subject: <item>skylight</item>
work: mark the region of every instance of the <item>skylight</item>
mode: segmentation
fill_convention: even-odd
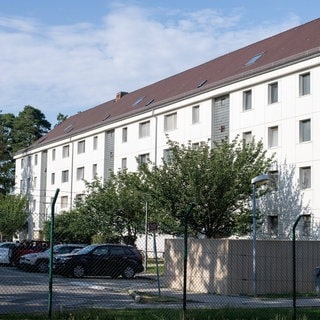
[[[198,88],[202,87],[207,81],[208,80],[203,80],[202,83],[201,81],[197,87]]]
[[[146,106],[148,106],[155,100],[153,99],[149,100],[145,105]]]
[[[106,116],[101,120],[103,121],[107,120],[111,115],[110,114],[106,114]]]
[[[69,133],[73,128],[73,124],[68,125],[64,130],[64,133]]]
[[[146,96],[143,96],[141,97],[135,101],[132,105],[132,107],[134,107],[140,103]]]
[[[248,66],[254,64],[256,62],[263,56],[264,52],[257,54],[250,59],[245,65]]]

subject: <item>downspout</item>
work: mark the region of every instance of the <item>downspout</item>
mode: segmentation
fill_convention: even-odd
[[[74,162],[74,142],[71,142],[71,170],[70,175],[71,179],[70,190],[70,210],[72,210],[73,196],[73,178]]]
[[[154,140],[155,138],[154,143],[154,153],[155,161],[154,159],[155,165],[156,167],[157,165],[157,146],[158,142],[157,144],[158,136],[158,120],[157,116],[154,115],[154,108],[152,111],[152,114],[155,120],[155,135]]]

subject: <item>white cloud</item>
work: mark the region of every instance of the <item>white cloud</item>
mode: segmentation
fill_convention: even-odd
[[[4,113],[11,112],[16,114],[28,104],[40,109],[53,125],[59,112],[69,115],[114,98],[117,91],[131,91],[214,58],[215,57],[299,24],[298,18],[293,15],[278,25],[263,23],[258,27],[245,25],[241,28],[242,22],[240,9],[226,16],[224,12],[210,9],[192,12],[174,11],[170,12],[160,11],[153,11],[132,6],[117,6],[107,13],[99,25],[83,23],[50,27],[29,19],[0,17],[0,39],[2,46],[0,53],[1,68],[0,83],[0,108]]]

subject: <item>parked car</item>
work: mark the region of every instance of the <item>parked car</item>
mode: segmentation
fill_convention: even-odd
[[[32,270],[40,272],[48,272],[49,266],[50,253],[50,249],[45,250],[47,251],[41,252],[33,253],[22,255],[19,262],[18,267],[25,270]],[[81,244],[59,244],[53,246],[53,255],[70,253],[75,250],[84,248],[87,245]]]
[[[12,252],[10,260],[10,264],[14,266],[18,266],[20,259],[21,256],[27,254],[32,253],[36,253],[45,251],[49,246],[51,244],[47,241],[31,240],[25,240],[21,242],[17,242],[15,246],[12,248]]]
[[[132,246],[117,244],[93,244],[95,245],[90,245],[79,251],[73,254],[57,255],[53,261],[53,271],[58,274],[80,278],[86,276],[110,276],[117,279],[120,276],[127,279],[133,278],[136,273],[141,273],[144,269],[142,256],[138,249]]]
[[[9,265],[10,263],[13,248],[15,248],[16,244],[13,242],[2,242],[4,243],[0,243],[0,264],[2,264]]]

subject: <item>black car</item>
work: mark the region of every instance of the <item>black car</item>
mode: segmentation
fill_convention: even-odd
[[[73,254],[58,255],[54,258],[53,265],[54,273],[62,275],[80,278],[84,276],[110,276],[113,278],[117,278],[121,276],[126,279],[130,279],[134,277],[136,273],[140,273],[144,270],[143,263],[143,259],[141,253],[135,247],[121,244],[94,244],[86,247]]]

